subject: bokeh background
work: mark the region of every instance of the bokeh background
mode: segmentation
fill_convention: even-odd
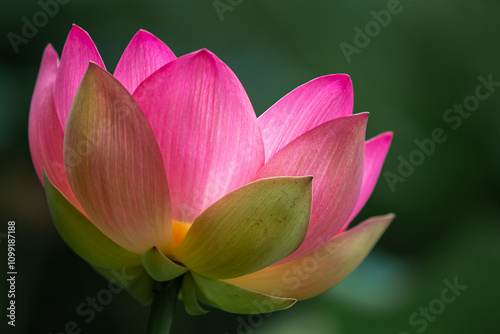
[[[27,125],[30,100],[43,49],[50,42],[60,54],[72,23],[80,25],[90,33],[109,70],[113,70],[124,48],[138,29],[149,30],[168,44],[177,56],[205,47],[214,52],[234,70],[246,89],[258,115],[293,88],[318,76],[333,73],[350,73],[354,86],[354,112],[370,111],[367,138],[388,130],[394,131],[393,144],[374,194],[354,223],[371,216],[393,212],[398,216],[368,258],[343,282],[321,296],[299,303],[289,310],[262,317],[237,316],[214,310],[207,316],[189,317],[180,306],[173,333],[326,333],[395,333],[498,333],[500,250],[499,244],[500,92],[499,86],[454,129],[442,117],[448,109],[472,99],[481,76],[500,83],[500,2],[489,0],[468,1],[462,0],[401,0],[389,23],[376,29],[372,11],[378,12],[394,5],[396,1],[297,1],[293,0],[135,1],[60,0],[58,11],[15,53],[7,35],[10,31],[20,36],[24,17],[31,22],[42,7],[36,0],[6,0],[1,2],[0,23],[0,143],[1,225],[0,229],[2,277],[6,274],[6,241],[7,221],[15,220],[17,224],[17,319],[15,328],[6,327],[6,280],[0,279],[1,327],[13,333],[66,333],[65,325],[73,320],[82,333],[143,333],[149,308],[141,306],[125,293],[116,294],[88,324],[76,311],[78,305],[97,295],[108,283],[81,260],[63,243],[52,225],[42,188],[33,170],[27,140]],[[437,127],[444,131],[446,139],[412,171],[391,186],[386,177],[390,174],[397,175],[402,160],[418,156],[415,140],[426,140]],[[370,39],[346,58],[340,44],[355,46],[356,27],[364,31],[367,23],[372,30]],[[439,302],[447,281],[466,286],[451,304]]]

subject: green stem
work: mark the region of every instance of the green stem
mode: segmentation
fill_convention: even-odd
[[[162,283],[159,282],[155,287],[155,292],[151,308],[146,331],[146,334],[169,334],[173,320],[179,292],[181,284],[181,279],[178,278],[171,281]]]

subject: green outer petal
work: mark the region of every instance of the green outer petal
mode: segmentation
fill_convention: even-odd
[[[196,292],[197,288],[192,276],[189,272],[188,274],[184,275],[181,288],[182,294],[183,299],[186,312],[191,315],[199,315],[208,313],[208,311],[203,309],[199,304],[197,299]]]
[[[117,268],[111,269],[94,266],[94,268],[97,272],[117,286],[125,288],[134,298],[146,306],[151,303],[153,298],[153,286],[154,282],[142,266]]]
[[[312,177],[281,177],[262,179],[248,184],[228,194],[208,208],[197,218],[184,238],[172,252],[173,258],[195,272],[214,279],[238,277],[258,270],[278,261],[293,252],[300,246],[306,235],[311,211]]]
[[[159,282],[169,281],[183,274],[188,271],[188,269],[175,263],[168,258],[160,251],[155,247],[153,247],[148,250],[142,253],[140,256],[142,263],[145,269],[153,279]]]
[[[317,249],[302,257],[284,264],[271,266],[254,273],[226,281],[232,284],[262,293],[295,298],[299,300],[307,299],[317,295],[329,289],[338,283],[360,264],[374,246],[394,218],[393,214],[382,216],[372,217],[353,228],[336,236],[328,241],[319,239]]]
[[[90,221],[71,204],[51,182],[44,172],[44,181],[47,200],[54,224],[57,230],[63,239],[79,256],[92,265],[107,268],[112,268],[136,266],[141,264],[139,254],[133,253],[123,248],[115,243],[104,234]]]
[[[296,301],[296,299],[276,297],[241,288],[223,281],[211,279],[192,273],[195,282],[202,299],[211,305],[227,312],[241,314],[255,314],[268,313],[285,309],[291,307]]]

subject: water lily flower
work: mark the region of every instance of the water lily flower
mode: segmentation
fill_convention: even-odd
[[[44,52],[31,103],[29,126],[30,149],[35,169],[45,189],[52,218],[60,235],[77,254],[114,283],[122,285],[141,302],[150,303],[156,282],[181,281],[181,296],[189,314],[205,313],[199,302],[233,313],[263,313],[287,308],[297,301],[315,296],[337,284],[363,260],[391,222],[393,215],[373,217],[350,229],[348,225],[363,207],[373,191],[392,138],[392,133],[384,133],[365,142],[367,113],[352,114],[353,98],[351,79],[345,74],[328,75],[313,80],[295,89],[257,118],[245,90],[231,69],[208,50],[200,50],[177,58],[163,42],[146,31],[139,31],[126,48],[113,74],[107,71],[95,46],[88,34],[76,25],[70,31],[60,59],[50,44]]]

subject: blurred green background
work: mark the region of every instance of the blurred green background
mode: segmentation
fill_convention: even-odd
[[[0,69],[1,235],[2,278],[6,271],[6,241],[7,221],[15,220],[17,224],[17,315],[15,328],[6,327],[6,279],[1,280],[2,327],[13,333],[65,333],[66,323],[75,321],[82,333],[143,333],[149,311],[125,293],[115,294],[111,302],[98,312],[90,323],[76,312],[77,306],[96,296],[108,283],[81,260],[63,243],[52,225],[42,188],[34,172],[28,149],[27,128],[29,105],[43,49],[50,42],[60,54],[72,23],[80,25],[92,36],[109,70],[113,70],[124,48],[138,29],[149,30],[169,45],[177,56],[202,48],[210,49],[232,68],[246,88],[256,112],[260,114],[293,88],[318,76],[333,73],[348,73],[352,76],[355,97],[354,112],[370,111],[367,138],[389,129],[395,136],[380,179],[373,195],[354,223],[371,216],[393,212],[398,216],[368,258],[342,283],[322,295],[270,316],[237,316],[214,310],[207,316],[189,317],[180,306],[173,333],[326,333],[395,333],[500,333],[498,324],[500,288],[499,205],[500,87],[493,87],[489,97],[481,101],[460,124],[442,119],[446,112],[456,104],[473,103],[479,76],[500,83],[500,2],[492,0],[469,1],[461,0],[404,0],[396,7],[394,1],[271,1],[231,0],[211,1],[129,1],[61,0],[58,10],[16,53],[6,36],[10,32],[21,35],[24,17],[30,21],[43,8],[36,0],[2,1],[0,17],[1,35]],[[446,141],[437,145],[431,155],[419,154],[415,141],[428,139],[435,128],[444,130]],[[448,284],[464,286],[451,303],[443,303],[442,291]],[[374,23],[376,14],[389,8],[396,12],[384,24]],[[414,170],[402,176],[399,171],[402,159],[415,161]],[[362,32],[368,27],[369,41],[356,36],[358,27]],[[387,182],[388,173],[399,176],[398,181]],[[341,44],[353,51],[347,58],[342,50]]]

